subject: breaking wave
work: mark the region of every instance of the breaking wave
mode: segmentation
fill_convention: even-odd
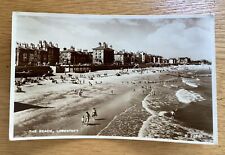
[[[166,114],[170,113],[166,111],[161,111],[157,112],[151,109],[150,108],[151,104],[148,100],[149,96],[148,94],[142,102],[143,107],[150,115],[146,121],[144,121],[142,126],[139,131],[138,136],[138,137],[153,138],[158,138],[178,140],[196,141],[209,142],[213,142],[213,137],[212,135],[201,130],[186,127],[182,125],[182,123],[176,120],[172,117],[167,117]],[[193,99],[188,99],[195,93],[191,92],[188,92],[189,96],[188,97],[189,98],[184,100],[186,104],[186,102],[193,101]],[[182,89],[183,90],[180,90],[178,94],[184,98],[184,93],[186,93],[186,90]],[[195,98],[195,100],[197,100],[196,98],[199,98],[199,96],[195,94],[193,98]]]
[[[199,84],[198,81],[200,80],[188,78],[182,78],[182,82],[189,86],[196,88],[200,85]]]
[[[205,100],[201,95],[192,91],[189,91],[184,89],[180,89],[176,92],[176,96],[179,102],[183,103],[188,104],[192,102],[202,101]]]

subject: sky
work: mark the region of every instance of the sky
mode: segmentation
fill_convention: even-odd
[[[194,60],[205,59],[211,61],[213,57],[214,47],[214,16],[201,16],[189,18],[181,18],[165,16],[159,18],[156,16],[101,16],[63,15],[61,14],[56,16],[51,14],[38,15],[28,14],[23,14],[21,15],[17,15],[14,19],[15,26],[13,27],[15,34],[15,41],[20,42],[33,43],[37,44],[41,40],[51,41],[58,44],[61,49],[65,47],[69,49],[72,45],[77,49],[87,49],[91,51],[93,48],[97,47],[99,42],[105,42],[113,47],[114,50],[119,51],[124,49],[130,52],[135,52],[142,51],[150,54],[163,56],[165,58],[182,57],[187,56]]]

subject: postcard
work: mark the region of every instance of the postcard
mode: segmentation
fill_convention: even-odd
[[[12,19],[11,78],[10,103],[10,123],[9,136],[10,140],[57,139],[80,139],[85,138],[142,140],[202,144],[217,144],[217,124],[216,91],[215,46],[214,21],[214,15],[188,15],[184,16],[172,15],[155,16],[147,15],[89,15],[19,12],[13,12]]]

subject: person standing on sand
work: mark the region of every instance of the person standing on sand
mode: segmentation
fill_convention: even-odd
[[[16,92],[22,92],[22,87],[21,86],[17,86],[17,88]]]
[[[111,92],[112,95],[114,93],[112,89]]]
[[[89,112],[86,112],[86,119],[85,122],[87,126],[88,124],[90,119],[90,115]]]
[[[89,80],[89,85],[92,86],[92,84]]]
[[[94,119],[94,121],[97,116],[97,113],[96,108],[93,108],[92,112],[92,116]]]
[[[143,91],[142,91],[144,95],[145,93],[144,89]]]
[[[83,125],[86,123],[85,120],[84,114],[81,119],[82,125]]]
[[[81,97],[83,92],[81,88],[78,93],[79,97],[80,95]]]
[[[156,95],[154,90],[153,92],[153,96],[155,96]]]

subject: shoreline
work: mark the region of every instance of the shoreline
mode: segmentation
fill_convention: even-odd
[[[109,135],[118,136],[137,137],[149,139],[148,138],[175,140],[197,141],[204,142],[212,142],[213,140],[212,129],[209,133],[207,128],[212,128],[212,126],[212,124],[205,126],[196,126],[194,122],[181,117],[183,112],[185,115],[186,113],[184,110],[188,108],[190,112],[189,106],[198,105],[206,101],[202,100],[198,100],[198,104],[192,104],[186,105],[179,102],[176,96],[171,94],[177,103],[172,103],[175,105],[170,105],[171,103],[167,104],[164,99],[159,100],[159,103],[157,98],[161,98],[160,95],[153,96],[149,94],[144,99],[142,102],[142,108],[147,112],[143,112],[137,111],[138,107],[135,108],[135,110],[129,109],[130,113],[128,111],[126,115],[124,113],[115,118],[99,135],[106,136],[111,136]],[[177,84],[175,84],[179,86],[176,88],[177,92],[180,88],[189,90],[192,87],[196,91],[197,91],[196,87],[193,87],[187,84],[182,81],[182,78],[180,78]],[[134,134],[121,134],[130,126],[139,126],[140,130]],[[163,87],[155,86],[154,90],[156,91],[156,89],[161,92],[163,89],[166,93],[165,89],[171,89],[169,85],[174,85],[174,83],[169,84],[160,84]],[[134,124],[131,119],[135,119],[136,115],[131,113],[136,113],[137,116],[139,112],[143,114],[138,118],[144,118],[141,120],[142,124],[136,120]],[[205,120],[206,121],[211,121],[206,118],[201,120],[195,119],[196,120],[201,121]],[[171,116],[171,111],[174,111],[175,116]],[[122,122],[129,122],[129,124],[122,124]],[[122,125],[119,129],[115,128],[117,126]],[[190,110],[195,111],[195,106]],[[164,76],[162,73],[160,76]],[[159,83],[155,83],[156,86]],[[187,122],[182,122],[182,120]],[[208,102],[210,103],[210,99]]]

